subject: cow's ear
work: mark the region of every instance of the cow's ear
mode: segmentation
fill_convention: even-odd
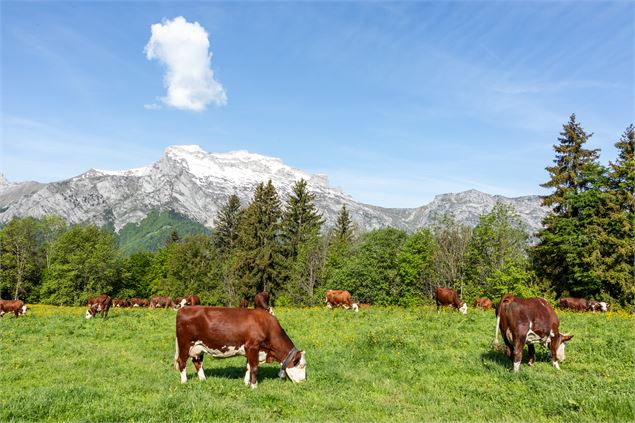
[[[564,334],[562,335],[561,336],[561,342],[565,343],[572,339],[572,337],[575,335]]]

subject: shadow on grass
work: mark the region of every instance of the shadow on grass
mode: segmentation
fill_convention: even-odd
[[[205,374],[207,378],[215,378],[238,379],[243,380],[246,370],[246,366],[235,367],[237,366],[219,368],[205,369],[205,365],[203,365]],[[258,366],[258,380],[261,381],[265,379],[278,379],[279,366],[274,367],[266,366]]]
[[[498,351],[494,349],[490,349],[487,351],[481,354],[481,359],[491,362],[500,366],[503,368],[510,369],[512,366],[512,362],[506,355],[504,351],[504,345],[501,351]],[[550,356],[548,351],[543,348],[536,347],[536,362],[547,361],[545,362],[550,362]],[[528,352],[526,346],[523,351],[523,356],[521,362],[526,364],[528,361]]]

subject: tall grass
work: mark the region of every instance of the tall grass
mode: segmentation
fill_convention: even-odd
[[[242,384],[245,362],[242,356],[218,361],[206,356],[204,365],[207,381],[197,381],[192,364],[188,364],[188,384],[180,385],[178,373],[173,367],[175,311],[171,310],[114,309],[107,320],[83,318],[84,308],[34,306],[29,315],[17,319],[6,315],[0,321],[0,421],[260,421],[265,420],[332,421],[633,421],[635,393],[634,362],[635,347],[634,316],[623,313],[591,314],[559,312],[562,330],[573,334],[561,372],[552,368],[546,350],[537,347],[537,364],[530,369],[524,360],[520,373],[512,373],[509,360],[491,347],[495,321],[493,312],[470,311],[467,316],[447,311],[437,314],[433,308],[375,308],[357,313],[343,310],[276,308],[277,317],[297,347],[307,350],[308,380],[299,386],[276,378],[279,365],[261,365],[258,390],[251,390]]]

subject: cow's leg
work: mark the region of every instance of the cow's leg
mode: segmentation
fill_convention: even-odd
[[[199,380],[204,380],[206,379],[202,365],[203,363],[203,355],[202,352],[199,356],[191,358],[194,364],[196,372],[198,376]]]
[[[249,363],[247,363],[246,368],[246,372],[244,378],[244,383],[247,387],[250,383],[251,377],[250,367]]]
[[[259,359],[259,349],[257,345],[253,347],[246,348],[246,352],[248,364],[248,368],[250,375],[250,385],[253,390],[257,387],[257,379]]]
[[[558,339],[552,337],[551,340],[550,345],[550,349],[552,364],[555,369],[560,370],[560,368],[558,360],[557,349],[557,344],[559,344],[555,341]]]
[[[186,368],[187,360],[189,356],[189,346],[185,340],[179,341],[178,337],[175,342],[176,347],[175,358],[174,364],[176,369],[180,372],[180,379],[182,384],[186,383],[187,379],[186,372]]]
[[[532,367],[535,361],[535,348],[533,344],[529,344],[528,347],[528,365]]]
[[[513,360],[514,372],[519,372],[520,366],[522,360],[522,356],[524,345],[526,340],[526,336],[518,336],[514,338],[513,351]]]

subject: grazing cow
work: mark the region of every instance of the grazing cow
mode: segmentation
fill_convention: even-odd
[[[197,295],[191,294],[190,294],[183,298],[177,298],[176,300],[177,308],[180,308],[186,306],[200,305],[200,299]]]
[[[370,304],[360,303],[362,304],[358,304],[359,309],[370,309],[371,307],[371,305]]]
[[[150,304],[150,308],[176,308],[176,304],[174,303],[170,297],[156,296],[155,296],[151,298]]]
[[[462,303],[456,291],[452,289],[446,288],[437,288],[435,293],[435,297],[438,313],[440,305],[445,306],[454,307],[458,309],[463,315],[467,314],[467,303]]]
[[[490,299],[485,297],[480,297],[482,298],[477,298],[474,302],[474,307],[477,308],[477,307],[482,309],[485,310],[492,308],[493,304],[491,300]]]
[[[586,299],[580,298],[562,297],[559,301],[559,307],[563,309],[570,309],[579,311],[583,311],[587,310],[588,303]]]
[[[326,290],[326,304],[329,309],[335,306],[335,307],[340,306],[346,309],[352,308],[356,312],[360,309],[357,303],[353,302],[351,294],[345,290]]]
[[[103,294],[98,297],[88,299],[88,308],[85,315],[85,319],[89,319],[93,317],[98,313],[100,313],[102,318],[106,318],[110,307],[112,303],[111,299],[107,294]]]
[[[295,383],[306,380],[306,365],[305,352],[297,350],[275,317],[263,310],[254,309],[194,306],[181,308],[178,312],[176,319],[176,341],[175,368],[180,371],[181,383],[186,383],[186,361],[191,357],[200,380],[205,380],[205,375],[202,366],[204,351],[216,358],[223,358],[239,355],[247,356],[246,372],[244,378],[245,385],[249,385],[253,388],[257,388],[258,363],[278,361],[281,365],[279,376],[283,379],[286,375]]]
[[[550,304],[543,298],[517,298],[510,294],[504,294],[497,309],[497,319],[495,337],[495,344],[498,349],[498,332],[500,328],[506,347],[506,355],[512,360],[514,371],[519,371],[524,345],[528,344],[528,363],[531,367],[535,361],[535,348],[533,344],[540,343],[549,348],[553,367],[560,370],[559,361],[565,360],[565,345],[573,336],[559,333],[559,320]]]
[[[243,297],[240,302],[240,308],[248,308],[249,306],[249,300],[247,298]]]
[[[271,314],[275,316],[274,311],[273,313],[273,308],[269,306],[269,300],[270,298],[269,293],[265,292],[260,292],[255,295],[254,300],[254,308],[259,309],[257,308],[263,309],[267,311]]]
[[[112,306],[115,307],[129,307],[130,305],[127,299],[113,299],[112,302]]]
[[[27,310],[27,307],[23,301],[19,300],[0,300],[0,318],[6,313],[14,313],[16,317],[25,314]]]
[[[587,303],[587,310],[591,310],[594,314],[596,310],[598,310],[604,312],[608,311],[609,305],[608,303],[604,302],[600,302],[593,300],[589,300]]]
[[[130,303],[132,307],[147,307],[149,306],[149,302],[147,299],[143,298],[134,297],[130,299]]]

